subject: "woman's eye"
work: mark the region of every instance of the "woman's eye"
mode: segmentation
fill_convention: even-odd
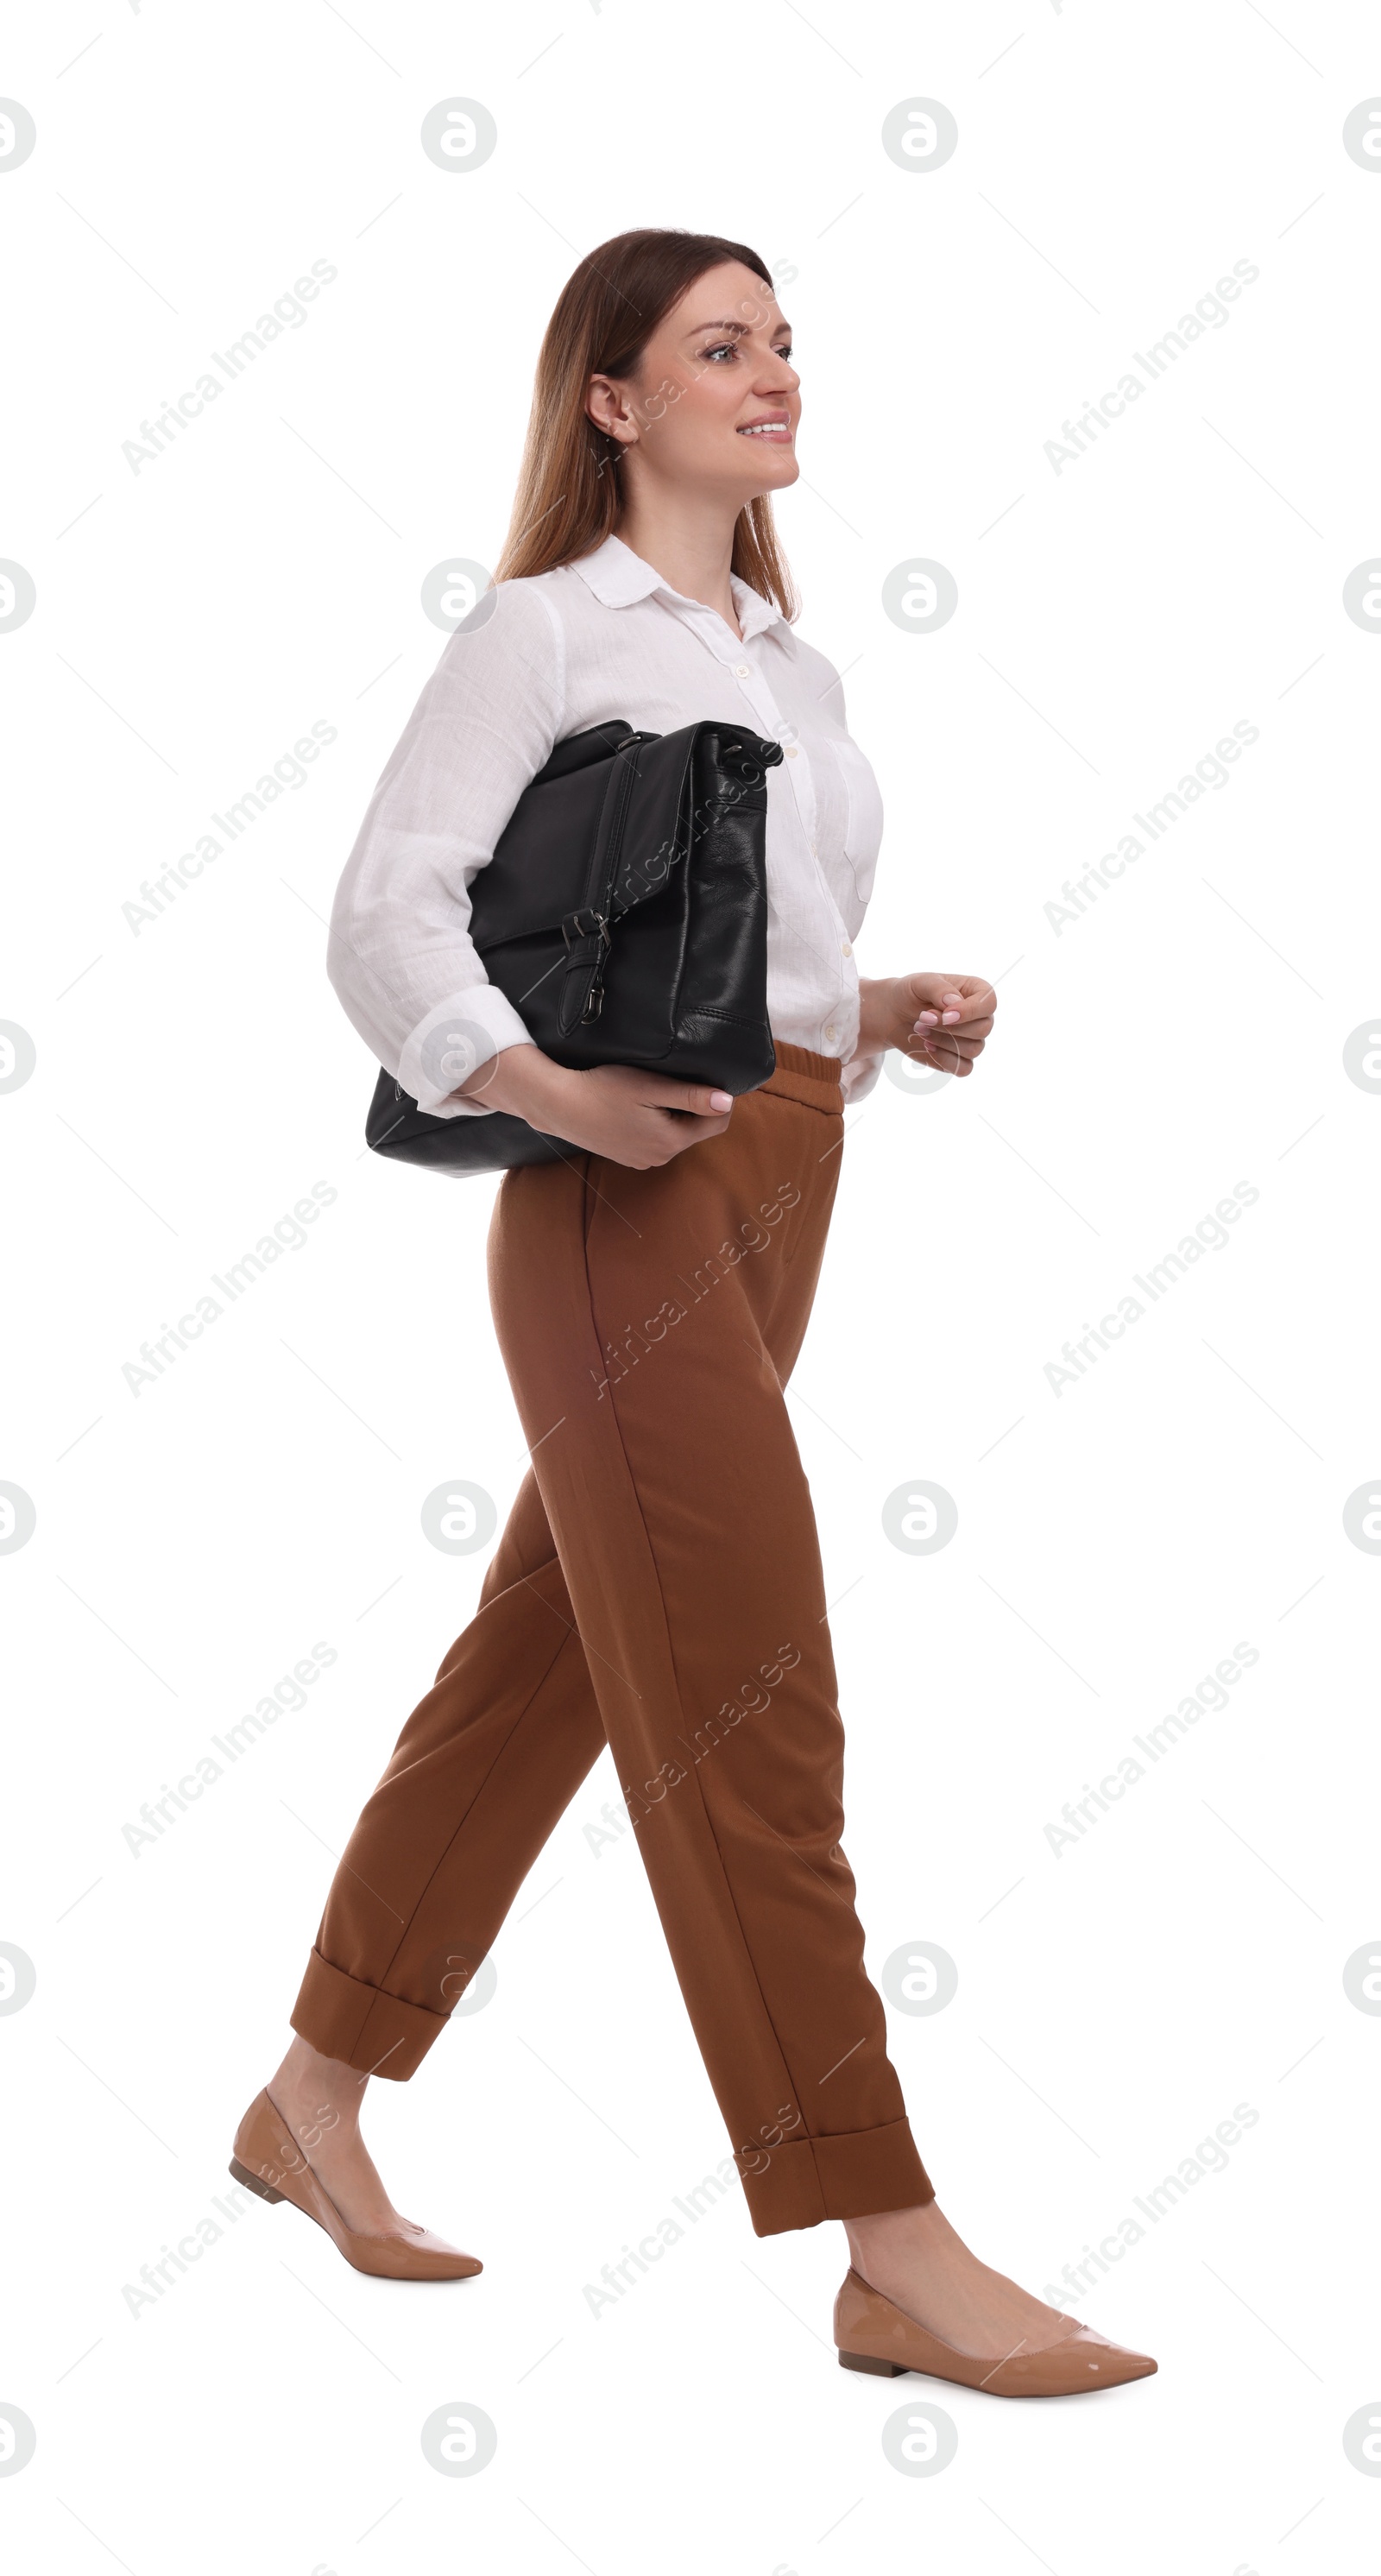
[[[714,345],[700,353],[702,362],[707,362],[712,359],[734,356],[738,353],[738,343],[723,343]],[[789,361],[792,357],[794,344],[789,341],[778,345],[775,353]]]

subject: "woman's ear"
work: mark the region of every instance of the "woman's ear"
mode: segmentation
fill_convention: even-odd
[[[603,375],[591,376],[587,387],[585,407],[587,414],[598,429],[614,439],[623,447],[637,444],[636,427],[624,395],[613,379]]]

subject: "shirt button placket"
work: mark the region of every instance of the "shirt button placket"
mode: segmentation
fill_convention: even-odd
[[[783,740],[784,769],[790,781],[798,816],[806,843],[813,857],[817,856],[817,813],[814,780],[809,755],[801,741]],[[782,734],[781,721],[778,717],[778,740]],[[784,730],[790,734],[795,728],[788,725]]]

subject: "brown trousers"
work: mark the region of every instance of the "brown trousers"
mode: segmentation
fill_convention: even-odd
[[[342,1857],[291,2022],[319,2050],[360,2070],[406,2079],[437,2036],[571,1798],[608,1742],[688,2009],[760,2236],[933,2198],[887,2053],[883,2007],[865,1972],[853,1877],[840,1847],[843,1738],[814,1512],[783,1394],[809,1319],[841,1163],[842,1099],[834,1060],[783,1043],[767,1085],[737,1099],[727,1131],[643,1172],[574,1149],[566,1162],[508,1171],[497,1193],[487,1249],[492,1313],[532,1460],[485,1578],[478,1610],[410,1719]]]

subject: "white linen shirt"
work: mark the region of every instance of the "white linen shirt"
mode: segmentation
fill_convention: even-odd
[[[615,535],[575,564],[494,586],[451,636],[379,781],[335,896],[327,970],[347,1015],[380,1062],[425,1111],[442,1116],[491,1114],[482,1099],[462,1102],[424,1070],[424,1042],[462,1014],[481,1061],[531,1037],[517,1011],[487,976],[469,935],[470,882],[488,862],[519,797],[561,739],[620,717],[639,730],[666,733],[703,718],[726,717],[783,744],[783,763],[767,774],[768,1016],[773,1038],[837,1059],[846,1100],[865,1098],[881,1075],[882,1052],[859,1054],[859,979],[854,950],[874,881],[883,812],[873,769],[846,732],[841,680],[832,663],[796,634],[778,609],[736,576],[730,582],[743,640],[714,609],[678,593]]]

